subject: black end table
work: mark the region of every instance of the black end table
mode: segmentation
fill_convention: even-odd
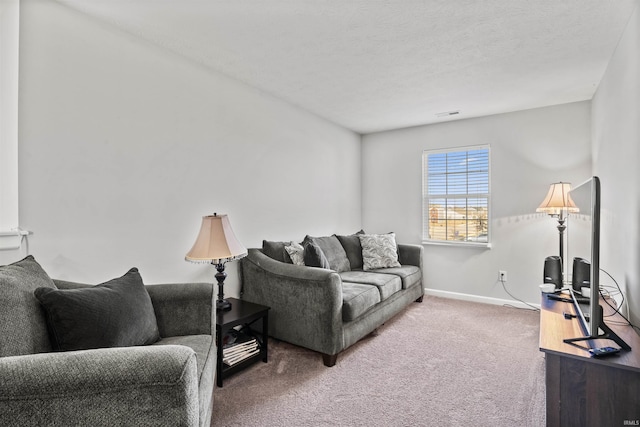
[[[239,371],[260,360],[267,364],[268,358],[268,315],[269,307],[233,298],[227,298],[233,307],[229,310],[225,311],[217,311],[216,318],[216,340],[217,350],[216,383],[218,387],[223,387],[223,379]],[[259,353],[249,357],[236,364],[229,366],[223,363],[223,338],[233,327],[240,326],[246,330],[255,331],[253,323],[261,323],[261,333],[252,333],[253,337],[258,341]]]

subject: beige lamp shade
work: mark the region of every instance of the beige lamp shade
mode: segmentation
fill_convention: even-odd
[[[215,215],[203,216],[199,233],[193,246],[184,259],[190,262],[220,264],[241,258],[247,255],[247,250],[237,239],[232,229],[227,215]]]
[[[571,189],[571,183],[559,182],[551,184],[548,193],[543,201],[537,209],[537,212],[543,212],[552,215],[559,215],[563,212],[575,213],[580,211],[579,209],[575,204],[568,193]]]

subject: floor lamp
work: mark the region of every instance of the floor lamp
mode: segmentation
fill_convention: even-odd
[[[196,263],[210,263],[216,267],[217,272],[215,276],[218,283],[218,297],[216,303],[216,310],[231,310],[231,303],[224,298],[224,281],[227,275],[224,271],[226,262],[236,260],[242,258],[247,255],[247,250],[237,239],[232,229],[227,215],[217,215],[215,212],[213,215],[203,216],[200,230],[192,249],[186,254],[185,260]]]
[[[568,193],[571,189],[571,184],[565,182],[551,183],[548,193],[543,201],[537,209],[537,212],[543,212],[553,217],[556,217],[558,222],[557,228],[559,232],[559,254],[561,262],[561,283],[563,283],[565,266],[564,259],[564,232],[566,228],[565,222],[568,213],[580,212]]]

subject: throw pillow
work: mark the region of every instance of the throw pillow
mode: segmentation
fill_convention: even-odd
[[[298,265],[305,266],[304,257],[304,250],[303,246],[295,242],[291,242],[291,244],[285,247],[285,249],[289,255],[291,259],[293,264]]]
[[[320,247],[314,243],[309,241],[305,241],[304,246],[304,261],[306,266],[323,268],[326,269],[331,269],[330,265],[325,255]]]
[[[313,237],[307,235],[304,240],[303,247],[305,242],[310,242],[318,246],[324,254],[329,264],[329,268],[339,273],[346,271],[350,271],[350,262],[344,249],[335,235],[323,237]]]
[[[33,293],[36,288],[41,287],[57,289],[54,283],[32,255],[10,265],[0,266],[0,357],[24,355],[52,351],[51,343],[47,331],[47,326],[45,314]]]
[[[263,240],[263,244],[262,247],[263,253],[271,258],[281,262],[292,263],[292,261],[290,257],[285,249],[285,245],[291,244],[289,242],[283,242],[271,241]]]
[[[361,230],[356,233],[352,235],[345,236],[339,235],[335,235],[338,239],[343,247],[345,251],[350,264],[350,270],[359,270],[363,268],[362,248],[358,235],[365,234],[363,230]]]
[[[65,351],[111,347],[119,347],[152,344],[160,338],[152,302],[137,268],[132,268],[123,276],[95,286],[86,288],[60,290],[41,287],[35,290],[35,294],[47,313],[47,320],[54,350]]]
[[[362,247],[363,265],[363,270],[369,270],[383,268],[397,267],[401,266],[398,260],[397,246],[395,238],[395,233],[388,233],[390,234],[374,235],[358,235]]]

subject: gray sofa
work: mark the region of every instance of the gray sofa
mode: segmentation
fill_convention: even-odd
[[[348,236],[331,236],[320,238],[305,237],[304,254],[306,265],[296,265],[284,249],[289,242],[263,242],[263,247],[249,249],[248,256],[241,260],[242,299],[271,307],[269,322],[269,335],[275,338],[322,353],[325,366],[335,365],[338,354],[375,330],[414,301],[421,302],[424,292],[422,284],[422,246],[402,244],[396,246],[397,256],[400,266],[363,270],[363,257],[358,234]],[[316,242],[332,266],[312,267],[307,258],[310,240]],[[342,259],[346,256],[348,261],[346,268]]]
[[[150,345],[90,349],[69,351],[52,351],[54,338],[49,319],[50,312],[45,310],[34,294],[35,289],[50,288],[54,294],[72,291],[72,295],[87,295],[78,291],[89,289],[88,285],[50,279],[31,256],[9,266],[0,266],[0,425],[5,426],[110,426],[114,425],[161,426],[209,426],[211,419],[216,356],[215,339],[215,311],[213,285],[204,283],[147,285],[140,285],[151,302],[160,339]],[[111,320],[106,315],[102,319],[106,325]],[[72,325],[81,331],[83,324]]]

